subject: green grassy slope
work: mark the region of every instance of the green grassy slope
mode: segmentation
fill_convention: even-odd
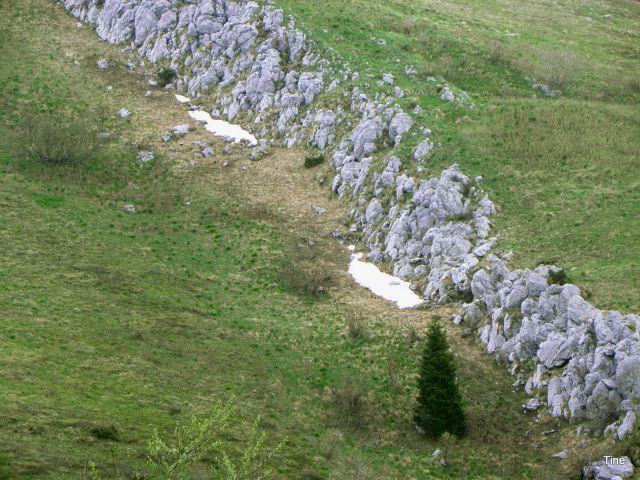
[[[602,308],[613,308],[628,312],[640,312],[640,154],[638,149],[640,134],[640,3],[630,0],[620,2],[560,0],[537,3],[512,0],[458,1],[436,0],[329,0],[322,2],[307,0],[282,0],[277,3],[294,15],[321,45],[332,47],[362,73],[382,74],[390,71],[408,95],[403,101],[408,110],[420,104],[424,111],[420,119],[434,131],[434,140],[442,145],[426,164],[433,175],[456,161],[468,173],[481,175],[500,211],[495,221],[502,248],[518,254],[513,264],[529,268],[541,262],[553,262],[567,269],[572,281],[592,292],[592,302]],[[473,111],[440,101],[432,83],[425,78],[437,74],[468,92],[477,104]],[[530,78],[543,82],[555,72],[564,77],[563,98],[549,99],[531,89]],[[412,65],[418,73],[414,81],[403,74],[406,65]],[[360,78],[375,89],[377,79]],[[386,45],[379,45],[372,37],[385,40]]]
[[[99,41],[91,30],[74,28],[74,21],[49,0],[1,3],[0,28],[0,114],[0,405],[0,478],[85,478],[87,462],[95,462],[105,478],[131,478],[144,469],[146,448],[154,428],[169,437],[176,421],[207,412],[216,401],[235,397],[243,417],[225,443],[235,446],[246,437],[249,424],[259,414],[270,444],[289,438],[276,464],[276,478],[380,479],[473,478],[552,479],[575,473],[580,457],[553,464],[548,457],[572,441],[574,429],[543,416],[536,423],[521,413],[523,394],[511,392],[512,378],[457,329],[448,327],[469,415],[470,435],[452,448],[446,469],[429,455],[439,445],[416,436],[410,419],[421,342],[410,341],[432,315],[451,312],[399,311],[352,285],[344,275],[348,254],[326,235],[336,227],[340,208],[323,190],[310,188],[313,172],[305,172],[308,182],[295,177],[304,154],[281,151],[259,163],[242,160],[247,169],[221,167],[219,157],[205,163],[189,143],[203,132],[163,147],[158,134],[187,117],[167,92],[145,99],[146,79],[127,72],[117,50]],[[94,159],[78,167],[40,167],[14,154],[18,121],[28,114],[48,110],[81,112],[100,117],[114,137]],[[313,238],[322,246],[316,259],[337,281],[326,298],[316,301],[289,291],[278,282],[277,269],[287,244],[302,237]],[[365,405],[365,427],[356,429],[346,427],[330,392],[346,383],[358,385]],[[354,308],[362,312],[367,338],[355,342],[348,339],[345,319]],[[134,159],[139,149],[155,149],[159,160],[141,168]],[[120,431],[120,441],[101,440],[91,431],[113,425]],[[331,211],[320,222],[308,205],[325,199]],[[113,66],[104,73],[95,68],[96,58],[109,57]],[[126,122],[114,116],[121,106],[134,112]],[[306,203],[309,219],[298,204],[290,208],[282,198]],[[128,216],[121,206],[133,201],[138,213]],[[206,478],[207,458],[193,478]],[[558,434],[542,435],[554,427]]]

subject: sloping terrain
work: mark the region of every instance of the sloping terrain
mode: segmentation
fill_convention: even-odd
[[[251,162],[242,148],[224,155],[224,143],[213,140],[202,129],[164,146],[159,134],[188,118],[169,93],[154,89],[152,97],[145,97],[146,79],[126,71],[124,57],[48,2],[31,0],[3,8],[2,50],[7,62],[1,78],[3,147],[2,202],[3,287],[2,294],[2,371],[3,413],[0,434],[7,476],[79,478],[90,460],[97,463],[107,478],[143,470],[147,443],[155,426],[169,436],[176,420],[206,412],[215,400],[236,396],[248,423],[260,413],[271,442],[289,438],[277,465],[279,478],[530,478],[567,478],[587,459],[577,454],[563,462],[548,457],[576,442],[574,429],[542,413],[526,416],[519,412],[527,397],[511,391],[512,378],[481,353],[475,342],[450,329],[471,422],[471,434],[454,447],[445,470],[429,457],[436,446],[413,433],[410,411],[420,343],[410,340],[432,315],[450,316],[450,310],[399,312],[355,287],[344,275],[348,253],[328,236],[343,220],[343,205],[313,183],[313,172],[302,170],[303,151],[277,151],[260,162]],[[19,118],[33,112],[61,109],[104,116],[105,128],[116,135],[93,163],[77,168],[39,168],[12,154]],[[281,260],[310,240],[316,244],[312,259],[335,279],[329,295],[318,300],[291,292],[277,277]],[[347,383],[359,383],[367,407],[365,427],[356,429],[343,425],[330,391]],[[350,339],[347,321],[358,310],[366,323],[365,340]],[[121,436],[118,442],[96,438],[96,428],[114,424]],[[196,139],[210,143],[217,155],[205,160],[190,142]],[[158,161],[140,166],[135,157],[140,149],[157,151]],[[115,67],[103,73],[95,68],[96,59],[107,57]],[[130,120],[117,119],[115,112],[124,106],[132,112]],[[328,216],[316,217],[313,205],[328,207]],[[126,214],[121,206],[131,201],[136,207],[136,215]],[[235,441],[246,436],[245,425],[238,425]]]

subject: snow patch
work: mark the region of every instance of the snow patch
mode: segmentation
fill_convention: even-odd
[[[410,283],[388,274],[380,271],[374,264],[361,261],[363,253],[357,253],[352,255],[348,271],[359,285],[368,289],[375,294],[392,302],[396,303],[400,309],[416,307],[424,302],[415,292],[410,289]]]
[[[206,129],[215,135],[233,139],[237,143],[243,140],[247,141],[251,146],[255,146],[258,143],[256,137],[237,125],[231,124],[222,120],[214,120],[208,112],[199,110],[201,111],[190,111],[189,115],[197,121],[204,122]]]

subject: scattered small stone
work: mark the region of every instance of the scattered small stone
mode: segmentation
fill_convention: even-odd
[[[161,137],[161,138],[164,144],[170,141],[171,139],[171,133],[169,132],[164,132]]]
[[[150,90],[146,91],[144,96],[147,97],[151,97],[153,94],[154,93]]]
[[[153,151],[140,151],[137,157],[140,162],[145,163],[150,161],[154,159],[155,155]]]
[[[394,81],[394,78],[392,74],[384,74],[382,78],[383,82],[389,85],[393,85]]]
[[[189,133],[190,128],[189,124],[181,124],[173,127],[172,132],[176,135],[185,135]]]
[[[201,150],[202,155],[206,158],[209,158],[214,155],[214,151],[213,148],[207,146]]]
[[[542,403],[536,398],[531,398],[527,403],[522,406],[525,411],[534,412],[532,411],[537,411],[542,405]]]
[[[123,209],[124,207],[125,212],[133,214],[136,213],[136,210],[134,205],[130,203],[125,203]]]
[[[127,118],[132,114],[125,108],[123,108],[118,111],[118,116],[121,118]]]
[[[437,449],[433,451],[432,456],[432,457],[436,457],[440,455],[442,453],[441,450],[442,449],[436,448]]]
[[[153,86],[154,87],[158,85],[158,82],[156,80],[150,79],[151,80],[147,80],[149,81],[147,82],[149,86]]]
[[[327,213],[327,210],[321,207],[315,206],[314,205],[313,209],[317,215],[323,215]]]
[[[568,456],[568,452],[566,451],[562,451],[551,455],[552,458],[561,459],[566,459]]]
[[[546,436],[554,433],[557,431],[554,429],[553,429],[543,432],[543,435]]]
[[[227,167],[229,164],[229,162],[225,160],[223,164],[223,167]]]
[[[343,236],[342,232],[338,230],[335,230],[331,232],[330,235],[332,238],[339,239],[343,238]]]
[[[608,20],[609,20],[613,17],[612,16],[611,14],[605,14],[604,16],[603,14],[603,19]]]
[[[98,68],[103,70],[108,68],[109,67],[109,63],[108,60],[103,58],[103,59],[98,60],[96,64]]]
[[[101,132],[97,133],[97,139],[102,140],[107,140],[111,138],[111,133],[109,132]]]

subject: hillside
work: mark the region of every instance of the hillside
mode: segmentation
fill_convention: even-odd
[[[0,5],[0,51],[4,60],[0,78],[0,243],[3,253],[0,274],[0,400],[0,478],[142,478],[154,430],[169,439],[177,423],[208,413],[217,401],[237,403],[240,414],[222,440],[234,455],[242,451],[256,417],[270,447],[285,441],[274,463],[274,478],[300,479],[493,478],[533,479],[576,478],[582,466],[604,454],[630,454],[630,443],[576,434],[576,427],[602,429],[604,418],[570,423],[543,410],[524,413],[522,407],[531,397],[512,387],[514,380],[502,362],[493,361],[470,334],[448,321],[459,310],[452,304],[402,311],[355,285],[345,271],[350,258],[346,243],[330,237],[333,232],[348,230],[349,200],[329,192],[317,179],[329,179],[327,166],[303,169],[309,149],[270,147],[256,162],[255,151],[215,137],[192,121],[189,134],[164,142],[161,134],[189,121],[186,107],[177,103],[173,91],[148,84],[158,75],[158,66],[129,68],[130,53],[98,40],[95,31],[49,0],[27,0]],[[513,68],[485,62],[495,25],[522,14],[509,3],[498,17],[478,18],[473,38],[463,38],[462,20],[477,17],[478,9],[459,9],[445,3],[424,7],[439,11],[438,27],[425,32],[416,3],[328,2],[283,2],[277,4],[293,13],[322,48],[329,46],[361,72],[360,88],[384,89],[366,76],[365,57],[375,72],[391,72],[406,95],[398,100],[408,112],[421,105],[417,118],[433,128],[433,141],[443,143],[425,163],[427,175],[436,175],[456,160],[466,173],[479,174],[500,211],[492,219],[501,237],[499,248],[514,248],[517,263],[530,267],[542,260],[566,266],[572,279],[591,288],[596,306],[638,311],[637,239],[632,237],[637,219],[637,94],[632,83],[636,57],[620,62],[620,79],[629,74],[630,86],[605,98],[597,94],[608,74],[607,64],[620,50],[594,53],[597,75],[573,81],[561,99],[530,98],[532,90]],[[452,443],[444,468],[431,453],[446,442],[425,440],[413,429],[412,412],[424,325],[435,317],[443,318],[459,370],[459,379],[469,418],[469,435]],[[71,117],[110,134],[85,161],[75,165],[43,165],[24,156],[24,118],[46,114],[63,124]],[[419,37],[442,42],[438,63],[450,63],[447,80],[468,92],[476,106],[472,109],[442,101],[422,74],[430,74],[417,47]],[[571,125],[575,146],[560,167],[548,152],[560,139],[536,140],[554,124]],[[638,8],[633,3],[616,6],[605,39],[612,48],[631,48],[632,42],[610,40],[634,29],[624,14]],[[594,122],[616,136],[620,150],[605,169],[602,164],[605,134],[584,145],[578,139],[592,137]],[[193,478],[219,478],[219,462],[207,456],[189,472]],[[517,25],[544,44],[559,41],[554,24],[539,32],[521,19]],[[477,63],[464,74],[458,61],[463,53]],[[533,128],[530,114],[512,121],[525,108],[546,124]],[[414,81],[404,77],[404,63],[421,71]],[[575,217],[585,201],[593,202],[590,217]],[[139,152],[154,151],[154,160],[139,162]],[[394,31],[377,19],[390,18],[400,26]],[[564,461],[549,456],[570,449]],[[100,59],[109,59],[106,70],[95,66]],[[580,39],[580,27],[565,28]],[[123,107],[132,114],[125,119],[117,114]],[[210,157],[196,141],[212,148]],[[531,137],[514,134],[515,125]],[[385,38],[385,48],[370,37]],[[415,13],[416,23],[401,20]],[[522,155],[525,146],[539,153]],[[494,144],[510,137],[510,145]],[[495,88],[502,81],[508,92]]]

